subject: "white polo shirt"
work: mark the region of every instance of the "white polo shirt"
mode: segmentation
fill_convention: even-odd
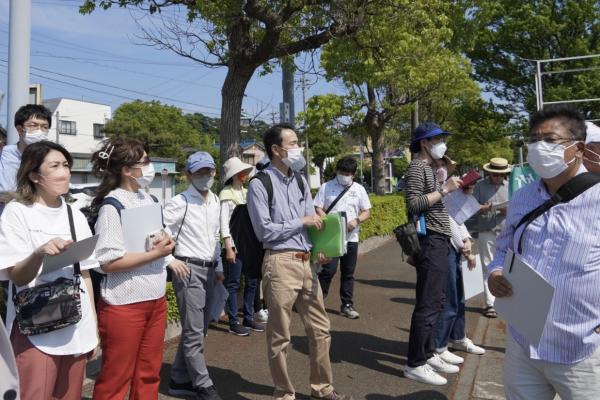
[[[357,218],[361,211],[370,209],[372,207],[366,191],[363,186],[355,182],[353,182],[350,188],[337,203],[329,213],[346,211],[348,221]],[[335,177],[321,186],[314,200],[314,206],[322,208],[325,211],[329,206],[346,187],[341,185]],[[348,242],[359,242],[359,225],[353,231],[348,234]]]

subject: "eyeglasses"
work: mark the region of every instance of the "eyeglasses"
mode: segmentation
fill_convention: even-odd
[[[145,166],[149,165],[151,162],[150,158],[149,157],[145,157],[140,161],[135,163],[134,165],[138,165]]]
[[[542,141],[551,144],[563,144],[567,142],[574,141],[576,140],[575,137],[565,138],[548,136],[550,137],[545,137],[541,138],[537,137],[530,137],[524,140],[524,143],[529,144],[538,143],[536,142]]]
[[[23,125],[26,129],[33,130],[37,130],[37,129],[48,132],[50,128],[48,123],[27,123]]]

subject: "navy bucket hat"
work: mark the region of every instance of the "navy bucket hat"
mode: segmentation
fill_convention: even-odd
[[[426,122],[419,125],[414,131],[411,139],[410,150],[414,153],[419,152],[420,148],[419,144],[420,140],[426,139],[437,136],[442,135],[450,135],[451,133],[444,130],[437,124],[432,122]]]

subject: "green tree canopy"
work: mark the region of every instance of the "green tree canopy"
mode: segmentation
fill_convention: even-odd
[[[103,131],[109,136],[115,136],[120,135],[135,138],[146,142],[150,148],[151,156],[170,157],[177,159],[179,169],[183,166],[188,152],[195,150],[214,151],[211,146],[212,142],[209,136],[200,132],[190,125],[180,109],[173,106],[164,105],[157,101],[145,101],[138,100],[123,104],[117,108],[111,121],[104,126]]]

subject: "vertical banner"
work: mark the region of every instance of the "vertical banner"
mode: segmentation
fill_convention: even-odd
[[[518,166],[513,166],[509,181],[509,198],[511,198],[514,192],[515,192],[526,185],[533,182],[540,177],[534,172],[532,168],[528,165]]]

